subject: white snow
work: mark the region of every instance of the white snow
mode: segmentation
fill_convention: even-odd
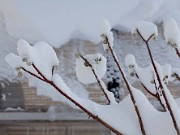
[[[135,57],[131,54],[127,54],[129,55],[126,55],[125,60],[126,66],[128,66],[130,68],[136,65]]]
[[[17,43],[17,51],[19,55],[20,56],[24,58],[30,58],[31,54],[31,48],[30,44],[26,41],[22,39],[20,39]]]
[[[68,97],[63,100],[72,107],[77,109],[78,104],[82,106],[94,115],[97,116],[111,126],[124,134],[130,134],[137,135],[141,134],[139,125],[135,111],[129,96],[119,103],[110,105],[100,105],[90,100],[79,97],[79,95],[75,94],[63,80],[58,74],[52,74],[51,81],[61,90],[61,94],[49,85],[46,85],[49,91],[40,91],[48,96],[53,95],[57,100],[64,95]],[[140,110],[140,114],[147,134],[151,135],[158,134],[169,135],[169,134],[173,135],[176,134],[172,121],[169,115],[169,113],[165,112],[159,112],[150,104],[148,100],[142,92],[132,87],[130,83],[128,82],[132,91],[135,100],[135,104],[138,108]],[[40,61],[45,54],[40,52],[40,47],[46,51],[51,51],[45,55],[49,56],[43,68],[47,69],[47,72],[51,72],[52,69],[47,67],[54,65],[53,64],[57,64],[56,57],[55,53],[52,48],[48,48],[49,45],[41,42],[32,47],[31,48],[30,59],[33,63],[41,65],[41,61]],[[100,79],[99,75],[104,75],[106,71],[106,59],[100,54],[89,54],[84,56],[92,65]],[[171,106],[179,127],[179,109],[172,96],[167,88],[163,82],[163,87]],[[160,65],[156,61],[156,65],[162,81],[163,79],[163,73]],[[52,109],[48,115],[49,119],[53,120],[57,118],[50,113],[55,111]],[[82,67],[87,68],[81,60],[80,68],[79,72],[85,71]],[[135,59],[133,55],[129,55],[131,59],[127,62],[135,63]],[[20,57],[22,62],[22,56],[9,55],[16,60]],[[18,66],[12,62],[10,58],[8,62],[14,67]],[[77,103],[76,106],[71,102],[67,99],[73,99],[73,101]],[[22,67],[26,68],[33,67],[31,66],[23,65],[21,61]],[[93,79],[92,78],[85,80],[88,81]],[[87,75],[89,72],[83,72]],[[34,54],[37,59],[33,58]],[[39,85],[38,81],[35,86]],[[45,74],[42,69],[42,74]],[[35,71],[29,70],[34,73]],[[35,52],[39,50],[39,53]],[[38,61],[40,63],[34,63]],[[112,97],[112,92],[111,95],[107,94]],[[104,82],[103,87],[105,88]],[[83,58],[78,58],[79,60]],[[42,68],[41,66],[37,68]],[[55,96],[52,94],[57,94]],[[43,44],[43,48],[41,45]],[[166,130],[163,129],[168,129]]]
[[[97,82],[97,81],[94,74],[93,73],[90,67],[86,66],[85,61],[81,58],[80,57],[76,59],[76,75],[79,81],[82,83],[86,84],[93,83]],[[92,66],[96,73],[99,79],[100,79],[105,75],[106,71],[106,61],[107,61],[105,57],[102,55],[98,53],[96,54],[88,54],[83,57],[87,59],[87,60]]]
[[[147,41],[150,37],[152,34],[154,39],[155,38],[156,39],[158,35],[158,32],[157,27],[154,23],[147,21],[138,21],[134,27],[132,28],[131,32],[132,34],[136,34],[138,29],[138,31],[139,31],[143,38]]]
[[[180,44],[180,31],[177,23],[174,19],[170,18],[170,19],[165,20],[163,24],[164,32],[165,39],[167,44],[169,44],[174,48],[179,48]]]
[[[4,110],[5,111],[22,111],[25,110],[20,107],[15,108],[9,107]]]
[[[108,21],[107,20],[103,20],[101,27],[101,33],[100,31],[103,43],[104,50],[107,52],[108,52],[109,48],[108,44],[106,42],[105,44],[103,40],[107,40],[105,39],[103,39],[107,37],[107,39],[109,43],[110,46],[113,47],[113,40],[114,42],[113,34],[111,30],[111,27]]]
[[[1,94],[2,97],[1,98],[2,101],[6,101],[6,95],[5,94]]]
[[[14,68],[21,67],[25,67],[25,69],[28,69],[34,73],[38,75],[38,74],[35,70],[31,65],[32,62],[48,80],[51,80],[52,74],[52,67],[54,66],[58,66],[59,64],[59,62],[55,52],[54,51],[52,47],[45,42],[37,42],[34,46],[30,46],[29,43],[21,39],[21,40],[18,41],[17,49],[19,56],[16,55],[11,53],[6,56],[6,58],[5,58],[7,63]],[[26,60],[23,59],[25,58]]]
[[[35,41],[43,40],[57,47],[61,46],[65,42],[69,41],[71,38],[76,37],[99,42],[100,33],[98,31],[96,26],[99,24],[99,19],[106,18],[109,20],[113,27],[121,30],[125,23],[128,30],[134,25],[137,20],[151,20],[152,22],[161,21],[171,9],[177,10],[178,4],[175,0],[167,0],[161,1],[154,0],[150,1],[142,0],[116,0],[116,2],[97,0],[95,5],[93,0],[88,2],[82,0],[79,2],[71,2],[72,4],[66,1],[54,1],[50,3],[46,0],[35,3],[31,0],[27,1],[19,0],[9,1],[11,0],[0,0],[0,13],[3,14],[3,21],[10,36],[20,39],[22,38],[34,44]],[[130,134],[137,135],[141,134],[137,117],[129,95],[120,103],[113,105],[100,105],[87,99],[81,97],[70,88],[58,74],[52,74],[52,67],[60,65],[53,49],[46,42],[37,42],[34,46],[30,46],[27,41],[20,40],[18,43],[18,53],[20,56],[14,54],[10,54],[6,57],[6,61],[14,68],[19,67],[23,67],[39,76],[35,70],[30,66],[26,65],[27,62],[22,61],[24,57],[28,57],[28,62],[33,62],[37,67],[45,76],[48,79],[54,83],[67,95],[72,98],[78,103],[86,108],[86,109],[106,122],[116,129],[124,134]],[[159,112],[151,105],[143,93],[131,86],[136,101],[135,104],[139,108],[146,131],[148,135],[176,135],[172,121],[168,112]],[[37,79],[33,80],[29,76],[30,84],[38,87],[38,94],[42,94],[53,97],[53,100],[62,101],[76,108],[72,103],[61,95],[53,88],[41,82],[37,81]],[[97,54],[93,55],[84,55],[92,65],[100,79],[103,77],[106,71],[106,60],[101,54]],[[138,25],[138,29],[146,40],[148,39],[150,35],[155,33],[157,37],[157,27],[152,23],[145,21],[140,21],[136,26]],[[77,59],[79,66],[77,69],[84,74],[80,74],[81,82],[85,83],[91,83],[96,82],[93,74],[87,68],[81,58]],[[151,66],[141,69],[136,65],[133,67],[142,80],[149,82],[152,80],[154,72]],[[179,127],[180,127],[180,111],[172,96],[164,83],[163,82],[163,87],[171,106]],[[170,74],[170,68],[167,64],[164,68],[156,63],[162,82],[165,76]],[[131,54],[129,60],[126,60],[128,65],[137,63]],[[106,22],[105,29],[109,32],[111,27]],[[49,114],[50,119],[56,119]],[[168,9],[163,8],[168,5]],[[102,57],[100,62],[99,56]],[[158,81],[156,77],[154,81]],[[44,86],[48,87],[44,90]],[[91,74],[91,78],[86,78],[90,76]],[[55,111],[50,109],[53,113]],[[151,84],[147,84],[148,87]]]
[[[9,53],[5,58],[5,60],[11,67],[15,69],[15,68],[23,66],[22,65],[22,58],[21,57],[16,55],[12,53]]]
[[[49,2],[49,0],[40,0],[35,3],[34,0],[30,0],[26,1],[22,0],[0,0],[0,12],[4,18],[4,23],[8,32],[10,36],[14,37],[17,39],[24,39],[33,44],[38,41],[45,41],[56,47],[60,47],[61,46],[68,41],[73,38],[79,38],[88,40],[92,41],[96,43],[100,41],[100,32],[98,32],[99,26],[102,20],[102,19],[106,18],[110,23],[112,27],[122,31],[130,31],[137,21],[144,20],[161,23],[164,18],[171,16],[176,17],[176,20],[180,22],[180,18],[178,15],[180,11],[179,5],[180,5],[178,0],[118,0],[111,1],[107,0],[93,0],[87,1],[81,0],[77,2],[76,1],[56,0]]]
[[[169,78],[170,78],[172,69],[170,64],[166,64],[161,66],[162,72],[162,76],[166,84],[168,84]]]

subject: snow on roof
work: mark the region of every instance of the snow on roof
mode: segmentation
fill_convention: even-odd
[[[31,43],[34,43],[38,41],[45,41],[56,47],[59,47],[72,38],[79,38],[83,39],[90,40],[96,43],[100,41],[100,33],[99,26],[103,19],[107,19],[110,23],[112,27],[122,31],[130,31],[131,27],[139,20],[145,20],[159,23],[164,19],[169,17],[173,17],[180,24],[180,1],[176,0],[116,0],[112,1],[108,0],[91,0],[87,1],[81,0],[76,1],[60,0],[62,1],[56,0],[51,1],[47,0],[39,0],[35,2],[32,0],[25,1],[23,0],[0,0],[0,14],[2,14],[4,18],[4,22],[9,35],[10,35],[18,39],[22,38],[26,40]]]

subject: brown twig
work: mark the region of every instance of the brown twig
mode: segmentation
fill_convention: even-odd
[[[140,83],[145,90],[151,95],[155,97],[156,97],[156,94],[152,93],[141,81],[137,73],[135,73],[136,77],[140,80]]]
[[[84,107],[81,105],[76,101],[64,92],[53,82],[49,80],[41,73],[37,67],[33,64],[33,66],[39,75],[43,77],[45,79],[43,79],[39,77],[35,74],[29,71],[24,68],[22,68],[24,71],[28,73],[34,77],[35,77],[41,80],[42,81],[46,82],[47,83],[53,87],[62,95],[73,103],[77,106],[83,111],[95,120],[97,121],[109,129],[113,132],[117,134],[118,135],[123,135],[123,134],[104,121],[97,116],[93,114]]]
[[[106,98],[108,102],[109,105],[111,103],[109,98],[102,85],[101,84],[101,83],[94,69],[93,68],[93,67],[86,58],[84,58],[81,54],[80,56],[84,61],[87,65],[89,67],[90,67],[98,83]]]
[[[175,48],[176,53],[179,57],[180,59],[180,53],[178,49],[179,48]]]
[[[140,128],[143,135],[147,135],[146,134],[143,123],[140,113],[140,112],[136,104],[136,102],[133,94],[128,82],[122,69],[117,59],[111,46],[110,45],[110,44],[106,35],[102,35],[102,36],[104,39],[103,43],[108,45],[109,49],[114,60],[122,76],[124,81],[125,81],[126,86],[130,94],[131,99],[133,103],[135,110],[136,113],[138,117]]]
[[[55,66],[52,66],[52,76],[54,74]]]
[[[158,73],[157,68],[153,59],[151,51],[149,45],[149,41],[153,36],[154,34],[151,35],[148,39],[149,40],[145,40],[143,36],[141,34],[137,28],[137,32],[141,38],[145,43],[150,57],[152,65],[153,65],[154,70],[157,77],[157,78],[159,85],[159,89],[163,90],[162,91],[162,94],[164,98],[168,109],[170,113],[170,115],[172,119],[174,126],[175,129],[177,133],[177,135],[180,135],[180,133],[176,120],[174,116],[174,114],[172,110],[168,100],[165,92],[164,91],[164,90],[160,77]],[[159,96],[161,96],[160,94]]]
[[[44,79],[29,71],[22,67],[21,68],[21,69],[28,73],[34,77],[35,77],[41,80],[42,81],[46,81]]]
[[[138,75],[136,74],[138,73],[135,73],[136,77],[140,80],[140,83],[145,90],[151,95],[156,98],[157,98],[157,99],[160,103],[164,110],[166,110],[164,105],[161,100],[158,93],[156,92],[156,94],[152,93],[141,81]],[[155,87],[156,91],[158,90],[157,87],[157,83],[156,85],[155,79],[153,80]]]

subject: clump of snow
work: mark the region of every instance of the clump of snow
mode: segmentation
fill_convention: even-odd
[[[20,56],[24,58],[30,58],[31,56],[31,52],[32,48],[28,42],[22,39],[20,39],[19,41],[18,39],[17,46],[17,51],[19,55]]]
[[[129,55],[126,55],[125,59],[125,63],[128,68],[128,71],[131,77],[133,77],[135,74],[135,68],[137,68],[137,66],[135,58],[132,54],[127,54]]]
[[[106,84],[101,80],[100,79],[100,84],[101,84],[104,90],[107,95],[107,96],[110,101],[111,106],[113,104],[117,104],[116,100],[115,99],[114,94],[108,90],[107,91]]]
[[[37,67],[45,76],[47,79],[51,80],[52,74],[52,68],[53,66],[57,66],[59,65],[59,61],[57,57],[55,52],[51,46],[45,42],[37,42],[32,48],[31,59],[32,61]]]
[[[2,101],[6,101],[6,95],[5,94],[1,94],[2,97],[1,98]]]
[[[138,21],[134,27],[132,28],[131,32],[132,34],[136,34],[138,29],[138,31],[139,31],[143,38],[147,41],[150,37],[152,34],[155,39],[156,39],[158,35],[158,31],[157,27],[154,23],[146,21]]]
[[[52,70],[53,66],[58,66],[59,64],[59,62],[55,52],[52,47],[45,42],[37,42],[34,46],[30,46],[28,42],[21,39],[21,40],[18,41],[17,49],[19,56],[16,55],[11,53],[7,55],[5,59],[6,59],[7,63],[14,68],[22,67],[26,67],[24,68],[27,69],[38,75],[38,74],[32,66],[33,63],[45,77],[49,80],[51,80],[52,74]]]
[[[57,119],[56,116],[56,112],[55,114],[56,110],[56,107],[54,106],[50,106],[48,109],[48,113],[47,111],[49,118],[50,121],[55,121]]]
[[[132,67],[133,65],[133,68],[135,64],[136,66],[136,61],[134,55],[130,54],[128,54],[127,56],[126,54],[125,61],[125,62],[128,67]]]
[[[23,111],[25,110],[20,107],[14,108],[9,107],[3,110],[6,111]]]
[[[113,34],[111,30],[111,27],[108,21],[107,20],[103,20],[103,22],[101,26],[101,33],[100,31],[101,34],[103,45],[105,51],[108,52],[109,50],[109,48],[108,43],[112,48],[113,46],[113,40],[114,42]]]
[[[23,66],[22,65],[22,58],[21,57],[16,55],[12,53],[9,53],[5,58],[5,60],[11,67],[15,69],[15,68]]]
[[[180,31],[178,27],[178,25],[176,21],[174,19],[170,18],[171,19],[168,19],[163,22],[164,34],[166,42],[166,43],[170,45],[174,48],[179,48],[180,44]]]
[[[154,83],[155,79],[157,81],[156,75],[152,65],[142,68],[138,66],[138,64],[136,62],[135,58],[132,54],[128,54],[125,59],[126,66],[128,67],[128,71],[131,76],[132,77],[136,76],[140,81],[147,89],[150,92],[155,95],[156,93],[157,95],[157,92],[156,87]],[[176,76],[179,73],[172,73],[173,69],[172,71],[171,65],[167,64],[163,65],[161,65],[162,76],[163,80],[167,85],[169,81],[173,81],[173,77],[177,79]],[[177,70],[175,68],[174,72],[179,70]],[[172,78],[172,74],[174,74],[173,76]]]
[[[166,64],[161,66],[162,72],[163,81],[167,84],[168,84],[169,78],[170,78],[172,69],[170,64]]]
[[[84,60],[80,57],[76,59],[76,75],[78,79],[81,83],[88,84],[97,82],[97,81],[94,74],[93,73],[91,69]],[[102,55],[98,53],[96,54],[88,54],[83,57],[87,59],[87,60],[92,66],[96,73],[99,79],[100,79],[105,75],[106,71],[106,61],[107,61],[105,57]]]

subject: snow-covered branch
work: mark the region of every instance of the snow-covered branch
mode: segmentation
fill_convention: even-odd
[[[163,83],[162,71],[158,63],[154,61],[149,45],[149,40],[155,35],[157,35],[157,29],[156,25],[150,22],[142,21],[140,21],[141,25],[138,25],[139,23],[135,26],[136,30],[138,34],[145,43],[151,60],[151,63],[155,72],[155,81],[158,87],[158,92],[162,93],[162,95],[165,101],[166,107],[168,110],[170,114],[175,128],[178,135],[180,135],[180,131],[179,129],[180,125],[179,117],[176,112],[177,112],[178,109],[176,104],[172,96],[166,86],[164,82]],[[149,39],[148,37],[149,35]],[[177,107],[174,107],[175,106]]]
[[[149,47],[149,42],[152,37],[157,38],[157,28],[151,23],[141,22],[135,29],[136,31],[141,37],[146,44],[151,59],[152,65],[147,68],[139,68],[133,56],[130,56],[129,60],[125,59],[131,73],[135,73],[140,80],[148,79],[141,83],[153,94],[161,93],[164,100],[164,103],[169,113],[156,110],[150,103],[145,95],[130,84],[121,66],[113,49],[113,36],[110,26],[106,20],[101,35],[105,52],[110,52],[123,78],[129,93],[129,95],[123,99],[120,103],[116,103],[112,93],[108,92],[104,83],[101,79],[104,75],[106,71],[106,59],[100,54],[95,54],[81,55],[76,60],[76,74],[79,81],[85,84],[98,82],[106,97],[112,103],[108,105],[101,105],[88,99],[85,99],[74,93],[72,89],[70,89],[60,75],[55,72],[59,65],[60,64],[55,52],[51,46],[44,42],[39,42],[32,46],[27,42],[23,40],[18,41],[17,49],[18,55],[13,54],[11,53],[6,56],[6,62],[15,69],[17,76],[29,75],[46,84],[48,88],[51,87],[52,92],[56,91],[58,96],[62,96],[68,101],[66,101],[69,105],[73,104],[75,109],[79,108],[89,116],[108,128],[115,133],[119,135],[125,134],[134,135],[146,134],[151,135],[172,135],[179,134],[180,122],[180,110],[166,86],[169,80],[171,81],[178,80],[180,75],[179,69],[172,68],[170,71],[170,65],[161,66],[153,59],[151,51]],[[147,78],[142,74],[143,72],[147,73]],[[47,96],[52,96],[48,92]],[[47,91],[43,90],[45,94]]]
[[[105,84],[104,83],[101,79],[104,75],[106,71],[106,60],[104,56],[100,54],[91,54],[83,56],[81,54],[79,55],[80,59],[78,58],[77,57],[76,64],[76,73],[78,78],[80,82],[85,83],[85,84],[88,83],[94,82],[94,78],[95,76],[95,81],[98,82],[99,85],[107,100],[108,100],[108,104],[116,104],[116,102],[113,93],[109,92],[107,89]],[[81,73],[83,72],[87,72],[85,74]],[[89,71],[89,67],[90,69],[92,71]],[[91,75],[93,74],[94,76]]]
[[[165,20],[163,24],[164,32],[164,36],[167,44],[171,46],[171,47],[175,49],[176,53],[180,59],[180,31],[178,27],[178,25],[174,19],[170,18],[170,19]]]
[[[107,50],[108,49],[112,56],[122,76],[128,90],[130,94],[130,96],[134,106],[134,108],[138,117],[139,123],[141,130],[142,134],[145,135],[146,135],[146,134],[143,122],[140,111],[137,105],[136,104],[136,100],[133,92],[132,87],[127,79],[123,70],[121,67],[116,55],[112,47],[113,47],[113,39],[112,32],[110,30],[110,26],[108,22],[106,20],[104,23],[106,27],[103,28],[106,30],[102,31],[102,36],[101,34],[102,40],[102,42],[105,49],[103,50]],[[110,35],[112,36],[109,36]]]

